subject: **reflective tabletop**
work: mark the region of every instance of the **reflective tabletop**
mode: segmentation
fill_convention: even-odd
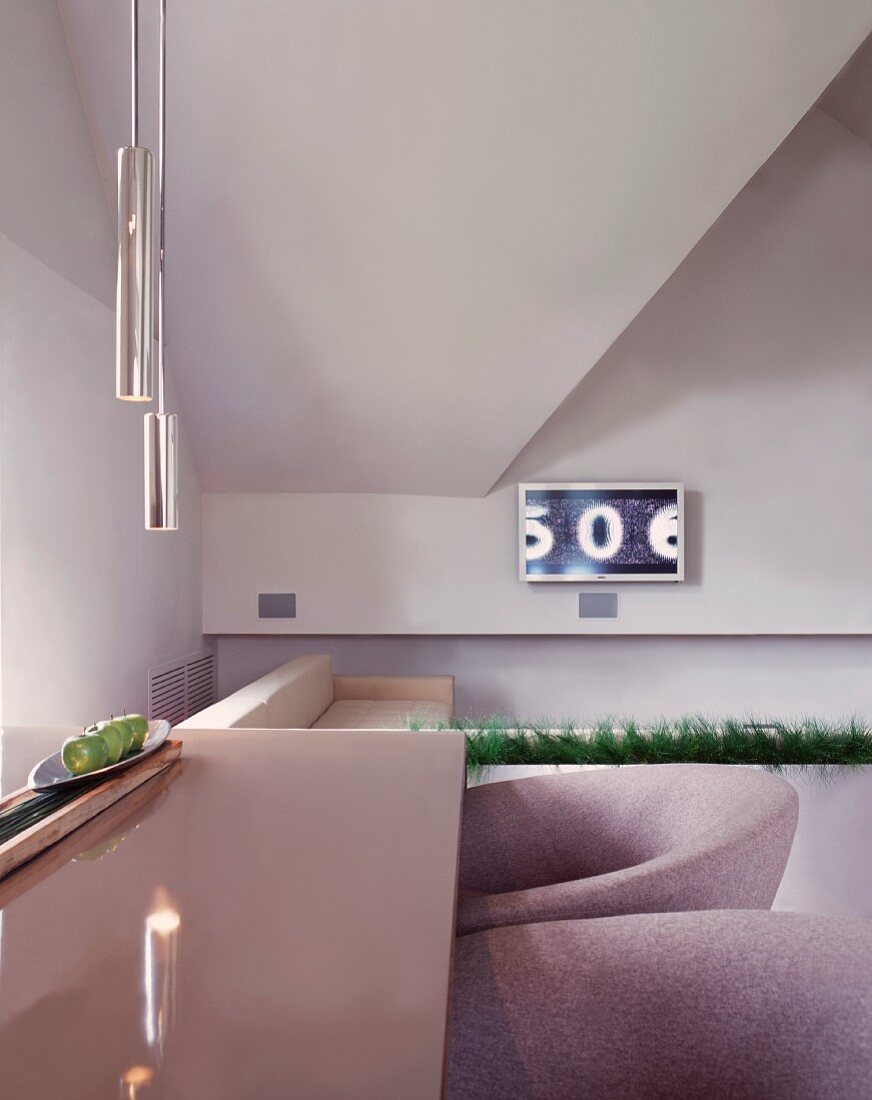
[[[185,730],[182,760],[0,883],[0,1093],[31,1099],[259,1098],[422,1100],[441,1096],[464,767],[464,739],[458,732]],[[32,764],[55,749],[72,730],[5,729],[0,735],[2,794],[23,785]]]

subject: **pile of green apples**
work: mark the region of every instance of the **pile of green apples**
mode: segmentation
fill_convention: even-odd
[[[64,743],[61,754],[64,765],[72,775],[82,775],[116,763],[123,757],[141,751],[148,732],[148,721],[140,714],[133,714],[96,723],[84,730],[83,734],[68,738]]]

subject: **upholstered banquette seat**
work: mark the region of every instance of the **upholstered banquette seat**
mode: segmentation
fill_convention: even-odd
[[[323,728],[336,729],[402,729],[413,723],[432,728],[452,717],[454,706],[454,680],[452,676],[334,676],[330,655],[307,655],[290,661],[181,723],[179,728],[196,729],[232,728],[275,729]]]

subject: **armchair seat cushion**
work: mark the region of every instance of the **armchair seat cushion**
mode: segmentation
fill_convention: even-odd
[[[341,699],[332,703],[327,709],[313,724],[312,728],[345,729],[407,729],[411,718],[422,723],[424,727],[433,727],[452,718],[452,709],[449,705],[427,701],[411,699],[402,700],[354,699]]]
[[[868,1097],[872,1075],[872,922],[753,911],[725,911],[641,915],[504,927],[460,938],[455,952],[447,1100],[577,1100],[581,1098],[787,1100]]]

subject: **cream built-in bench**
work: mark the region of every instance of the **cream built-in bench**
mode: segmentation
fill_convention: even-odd
[[[316,728],[341,729],[407,729],[411,721],[431,729],[452,717],[454,710],[454,678],[450,676],[333,676],[330,655],[312,655],[294,659],[181,723],[180,728],[218,729],[222,728],[285,729]]]

